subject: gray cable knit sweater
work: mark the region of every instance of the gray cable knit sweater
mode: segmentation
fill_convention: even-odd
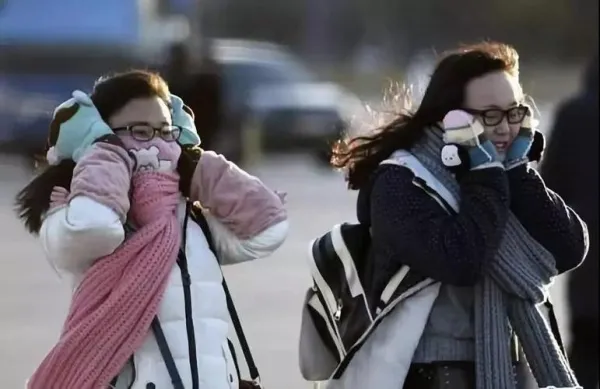
[[[490,169],[469,172],[461,180],[461,209],[458,215],[450,215],[432,198],[412,183],[413,175],[407,168],[391,165],[380,167],[373,177],[371,185],[359,194],[357,211],[359,221],[372,226],[373,249],[364,281],[378,296],[392,275],[404,264],[421,273],[442,282],[443,286],[414,357],[414,362],[473,360],[474,354],[472,286],[480,279],[486,266],[492,259],[498,247],[503,231],[501,227],[507,216],[507,204],[530,234],[554,255],[559,272],[565,272],[579,265],[586,252],[585,229],[580,219],[556,194],[547,189],[536,171],[524,165],[506,172],[501,169]]]

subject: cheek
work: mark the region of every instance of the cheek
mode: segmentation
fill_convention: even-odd
[[[496,128],[492,127],[484,126],[484,132],[485,136],[489,139],[492,139],[494,136],[494,129]]]
[[[158,156],[160,160],[167,160],[176,161],[179,159],[181,152],[181,148],[177,142],[167,142],[159,138],[155,138],[150,141],[144,143],[144,147],[147,148],[154,146],[158,148],[159,152]]]
[[[177,161],[179,159],[181,152],[181,148],[177,142],[167,142],[159,138],[154,138],[149,141],[141,141],[134,139],[130,134],[118,134],[119,137],[123,142],[127,150],[131,151],[132,150],[137,151],[150,148],[153,146],[159,149],[158,159],[163,160]]]
[[[518,125],[510,125],[509,128],[510,128],[510,132],[511,140],[515,138],[518,134],[520,130],[520,124],[516,124]]]
[[[162,145],[158,148],[161,150],[161,157],[164,149],[164,158],[173,161],[178,161],[181,154],[181,149],[180,145],[176,142],[166,142],[162,141]]]
[[[139,141],[133,138],[130,134],[126,133],[120,133],[122,134],[118,134],[118,136],[122,141],[126,148],[126,149],[131,150],[129,149],[137,150],[147,148],[152,144],[149,142],[145,142]]]

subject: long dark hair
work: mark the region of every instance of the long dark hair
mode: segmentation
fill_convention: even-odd
[[[449,111],[461,108],[463,104],[466,84],[471,80],[492,72],[505,71],[514,76],[518,76],[518,53],[511,45],[495,42],[485,42],[463,47],[445,54],[435,68],[418,109],[414,112],[401,112],[389,123],[375,130],[373,134],[349,139],[341,139],[333,146],[331,163],[336,168],[345,169],[349,189],[358,190],[363,186],[380,163],[397,149],[409,149],[422,135],[425,128],[437,125]]]
[[[91,98],[104,121],[108,122],[109,118],[134,98],[158,97],[162,99],[168,104],[170,94],[168,86],[164,80],[158,74],[141,70],[134,70],[115,74],[100,77],[94,84]],[[41,227],[43,216],[49,208],[51,194],[54,187],[70,188],[75,162],[71,160],[63,160],[58,165],[47,166],[26,186],[19,192],[16,198],[16,210],[20,218],[29,232],[37,234]],[[189,196],[189,189],[194,168],[200,156],[201,151],[199,147],[183,146],[177,169],[180,175],[180,189],[184,196]],[[75,114],[76,109],[68,108],[58,111],[51,122],[48,139],[48,148],[56,144],[58,138],[60,126]]]

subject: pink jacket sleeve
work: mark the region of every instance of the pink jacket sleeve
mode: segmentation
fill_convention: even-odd
[[[106,143],[97,143],[87,152],[75,167],[70,191],[64,188],[54,188],[51,198],[51,206],[43,221],[40,236],[42,246],[50,263],[61,274],[69,274],[78,279],[89,267],[97,259],[113,252],[124,240],[123,222],[129,209],[129,190],[131,173],[133,162],[123,148]]]
[[[192,180],[190,191],[191,201],[197,201],[240,239],[249,239],[264,231],[268,228],[287,219],[287,214],[281,199],[275,192],[268,188],[256,177],[249,174],[213,151],[204,151],[196,167]]]

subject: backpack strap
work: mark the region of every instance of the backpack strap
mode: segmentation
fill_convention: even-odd
[[[457,212],[459,209],[459,202],[437,178],[412,154],[405,150],[397,150],[387,159],[381,162],[381,165],[391,164],[401,166],[409,169],[414,174],[415,178],[414,182],[417,186],[434,191],[437,195],[436,202],[442,200],[444,209],[445,208],[449,207],[451,211]],[[432,196],[431,192],[426,190]]]
[[[228,310],[239,342],[246,361],[251,379],[256,383],[260,383],[260,375],[252,354],[241,324],[241,322],[225,279],[224,274],[223,277],[222,285],[225,293]],[[210,228],[207,221],[202,212],[192,212],[192,216],[194,220],[201,228],[207,240],[210,249],[218,260],[218,256]]]
[[[151,323],[151,328],[169,375],[174,389],[185,389],[180,375],[176,366],[175,361],[165,336],[160,322],[156,314]],[[126,234],[129,235],[135,232],[135,229],[129,224],[125,224],[124,229]],[[114,388],[117,383],[119,375],[116,375],[113,379],[110,384]],[[183,249],[180,249],[179,255],[180,259],[182,255],[182,250],[185,250],[185,233],[186,229],[184,229],[184,239]],[[187,214],[184,222],[184,226],[187,226]]]
[[[191,289],[191,278],[189,272],[186,253],[187,233],[187,228],[190,215],[191,204],[187,202],[186,207],[183,224],[182,238],[177,263],[180,270],[182,281],[182,285],[184,297],[184,304],[185,318],[190,368],[192,384],[192,389],[198,389],[199,385],[198,360],[197,356],[195,332],[193,319]]]
[[[260,384],[260,375],[244,332],[230,292],[225,279],[223,274],[222,286],[225,293],[228,310],[239,342],[246,361],[251,379],[255,384]],[[184,389],[183,383],[176,366],[171,352],[160,323],[156,315],[151,324],[151,328],[156,339],[160,351],[175,389]],[[210,249],[218,260],[218,256],[211,231],[207,221],[202,212],[194,212],[190,203],[186,205],[186,212],[184,225],[187,226],[187,217],[191,216],[196,223],[200,226],[205,236]],[[239,366],[233,345],[229,340],[229,347],[232,353],[236,370],[239,378],[240,375]],[[132,234],[135,230],[131,225],[125,224],[124,227],[126,234]],[[111,382],[112,387],[117,384],[118,374]],[[184,236],[187,229],[184,227]]]
[[[165,363],[168,372],[170,377],[173,384],[173,389],[185,389],[180,375],[176,366],[176,365],[160,323],[158,316],[155,316],[151,323],[151,327],[159,348],[161,354]]]

